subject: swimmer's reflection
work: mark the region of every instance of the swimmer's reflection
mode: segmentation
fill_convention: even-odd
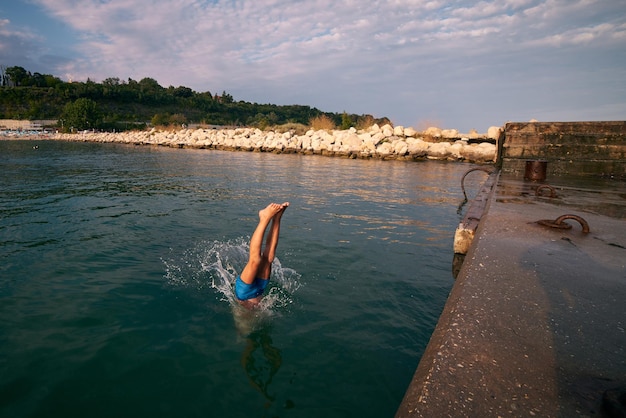
[[[271,385],[273,378],[280,368],[282,363],[281,351],[273,345],[272,339],[270,333],[270,327],[265,326],[255,330],[246,336],[246,347],[242,354],[241,361],[242,366],[248,377],[250,382],[266,399],[270,403],[274,401],[276,397],[269,394],[269,386]]]
[[[241,364],[252,386],[256,388],[264,397],[267,401],[266,408],[275,400],[275,396],[270,395],[269,388],[274,377],[281,367],[282,362],[281,351],[273,345],[271,334],[271,322],[273,314],[266,303],[270,298],[263,298],[259,304],[251,309],[238,303],[231,305],[235,324],[239,337],[245,341],[245,348],[241,356]]]

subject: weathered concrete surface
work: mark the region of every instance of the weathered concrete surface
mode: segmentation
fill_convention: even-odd
[[[611,121],[607,122],[543,122],[507,123],[504,128],[503,137],[499,144],[502,166],[504,172],[523,172],[526,160],[540,159],[548,161],[548,175],[578,174],[612,176],[626,178],[626,121]]]
[[[548,178],[558,195],[556,199],[534,195],[538,184],[522,181],[519,176],[502,173],[487,213],[483,219],[433,335],[396,416],[401,417],[473,417],[528,416],[555,417],[602,416],[602,396],[605,390],[626,385],[626,188],[624,182],[561,178]],[[550,229],[535,223],[542,219],[554,219],[567,212],[584,217],[592,231],[585,235],[576,222],[570,230]]]

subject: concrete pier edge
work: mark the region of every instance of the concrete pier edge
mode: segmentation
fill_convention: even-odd
[[[465,215],[459,224],[455,232],[453,248],[455,254],[465,255],[469,251],[477,230],[479,223],[486,211],[497,181],[499,170],[493,169],[483,184],[478,193],[472,200],[468,209]]]
[[[501,168],[490,175],[456,231],[470,239],[459,247],[468,251],[435,329],[395,417],[489,417],[493,416],[592,417],[626,417],[626,326],[623,303],[626,298],[626,186],[626,122],[568,123],[512,123],[505,127],[496,166]],[[565,213],[585,217],[591,227],[587,234],[578,225],[562,230],[540,226],[539,219],[555,219]],[[524,179],[524,162],[538,159],[548,162],[547,181],[537,182]],[[560,196],[552,199],[536,192],[542,184],[553,186]],[[607,189],[597,189],[598,184],[608,184]]]

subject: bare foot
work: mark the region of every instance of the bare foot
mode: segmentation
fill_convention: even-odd
[[[289,202],[285,202],[279,206],[281,206],[281,209],[274,215],[273,220],[273,221],[280,222],[282,216],[284,212],[289,205]]]
[[[275,217],[275,219],[280,219],[280,218],[286,209],[289,205],[289,202],[285,202],[281,205],[281,209],[274,215]]]
[[[284,205],[279,204],[275,203],[271,203],[265,208],[259,211],[259,216],[260,220],[268,220],[275,216],[278,213],[285,209]]]

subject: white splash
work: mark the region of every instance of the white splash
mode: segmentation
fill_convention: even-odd
[[[189,287],[201,290],[209,286],[216,291],[221,301],[227,302],[231,307],[235,323],[240,334],[247,335],[262,326],[273,317],[278,315],[293,303],[293,294],[299,289],[301,275],[292,269],[282,266],[278,258],[275,258],[272,268],[271,280],[260,304],[255,309],[247,309],[241,306],[234,293],[234,286],[236,278],[243,269],[247,261],[249,252],[249,241],[243,237],[235,240],[223,241],[204,241],[183,253],[181,257],[170,261],[163,260],[166,267],[165,277],[169,285],[177,287]]]

